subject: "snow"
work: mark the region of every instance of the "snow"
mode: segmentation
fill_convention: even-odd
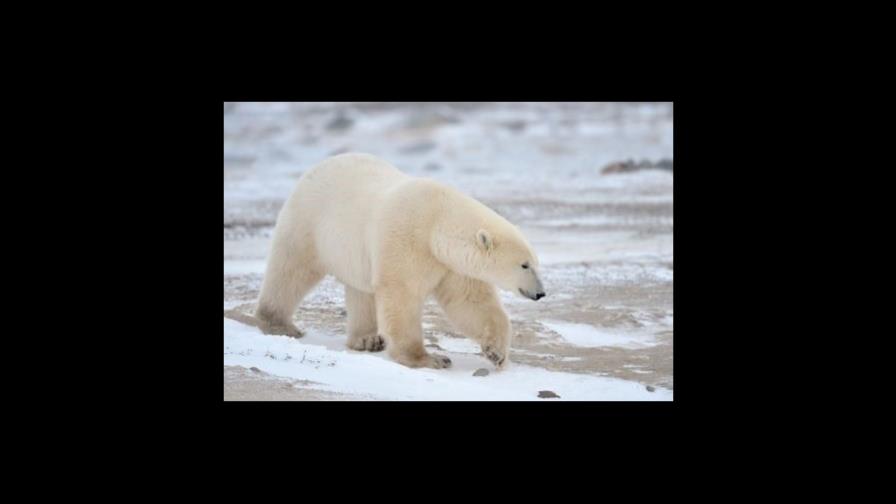
[[[478,344],[466,338],[458,338],[447,336],[439,340],[438,346],[448,352],[468,354],[478,354],[481,350]]]
[[[235,275],[255,273],[263,274],[265,270],[266,266],[265,260],[259,259],[228,259],[224,261],[224,275]]]
[[[344,336],[312,329],[301,339],[266,335],[255,328],[224,318],[224,365],[254,367],[275,376],[315,382],[306,388],[359,395],[368,398],[382,400],[455,401],[545,401],[537,397],[540,390],[549,390],[559,394],[560,400],[583,401],[667,401],[673,398],[673,391],[659,387],[651,393],[640,383],[616,378],[554,371],[511,363],[503,370],[497,372],[485,357],[467,353],[445,352],[453,361],[450,369],[411,369],[394,362],[384,352],[376,353],[358,352],[345,348]],[[473,377],[473,371],[483,367],[492,371],[487,377]]]
[[[461,112],[455,107],[432,104],[412,114],[400,106],[373,107],[356,104],[240,104],[240,113],[224,115],[224,158],[235,166],[225,176],[224,192],[225,206],[236,210],[240,203],[259,199],[284,200],[293,188],[301,172],[339,150],[366,152],[385,158],[409,174],[434,178],[481,199],[512,196],[550,198],[566,201],[640,202],[649,201],[672,202],[672,174],[658,169],[602,177],[598,171],[608,163],[621,160],[671,158],[673,125],[664,115],[672,113],[669,104],[644,104],[641,111],[616,104],[570,104],[520,103],[483,105]],[[326,126],[340,115],[353,120],[347,131],[332,131]],[[526,128],[517,133],[502,126],[507,120],[526,121]],[[408,149],[425,143],[435,145],[429,150]],[[250,172],[264,173],[265,177],[251,178]],[[437,171],[425,168],[433,164],[440,166]]]
[[[557,333],[567,342],[577,346],[586,347],[600,347],[605,346],[629,348],[635,348],[653,346],[658,344],[651,335],[642,331],[631,331],[617,330],[613,331],[601,330],[587,324],[572,323],[559,321],[545,321],[540,322],[545,326]]]

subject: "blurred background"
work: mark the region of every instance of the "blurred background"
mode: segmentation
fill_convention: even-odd
[[[225,308],[242,307],[248,312],[257,295],[270,238],[278,211],[304,171],[331,155],[352,151],[376,154],[408,174],[436,179],[478,199],[521,228],[540,257],[548,297],[536,304],[502,293],[518,334],[513,359],[567,371],[611,375],[672,389],[673,104],[666,103],[224,103],[224,198]],[[329,278],[303,305],[299,326],[317,323],[329,330],[341,330],[345,322],[326,313],[341,313],[342,289]],[[444,325],[431,305],[427,310],[430,339],[438,340],[440,332],[452,335],[451,328]],[[595,344],[603,338],[611,344]]]
[[[224,169],[225,225],[253,227],[272,224],[279,208],[304,170],[327,157],[347,151],[365,152],[382,157],[409,174],[433,178],[453,185],[476,198],[493,202],[514,221],[583,217],[576,204],[643,202],[671,204],[672,104],[602,103],[229,103],[224,105]],[[662,164],[670,173],[635,178],[601,176],[602,170],[612,163],[646,161]],[[625,216],[626,208],[606,208],[620,219],[650,221],[644,210]],[[669,224],[657,214],[653,224]],[[536,206],[516,204],[531,200]]]

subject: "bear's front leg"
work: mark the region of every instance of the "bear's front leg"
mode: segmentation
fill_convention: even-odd
[[[456,328],[469,337],[479,342],[484,356],[490,360],[499,370],[503,368],[509,355],[512,336],[510,320],[502,306],[495,287],[484,282],[454,273],[449,273],[435,289],[436,298],[450,320]]]
[[[410,289],[394,286],[384,286],[377,289],[375,299],[378,331],[385,339],[388,354],[396,361],[406,366],[414,368],[425,367],[439,369],[451,366],[451,361],[448,357],[427,352],[424,347],[421,316],[423,301],[423,297],[415,294]]]

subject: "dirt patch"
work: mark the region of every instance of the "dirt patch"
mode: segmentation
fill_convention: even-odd
[[[249,369],[239,366],[224,366],[224,401],[317,401],[321,400],[342,401],[365,401],[373,398],[362,396],[337,393],[315,389],[319,384],[306,380],[294,380],[277,377],[254,368]]]
[[[657,161],[642,160],[637,162],[633,160],[622,161],[611,163],[604,167],[601,172],[602,174],[627,173],[641,170],[654,169],[673,171],[673,160],[669,159],[662,159]]]

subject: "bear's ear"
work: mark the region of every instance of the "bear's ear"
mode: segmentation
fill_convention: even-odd
[[[490,250],[493,246],[491,235],[486,231],[481,229],[476,233],[477,243],[482,249],[486,251]]]

